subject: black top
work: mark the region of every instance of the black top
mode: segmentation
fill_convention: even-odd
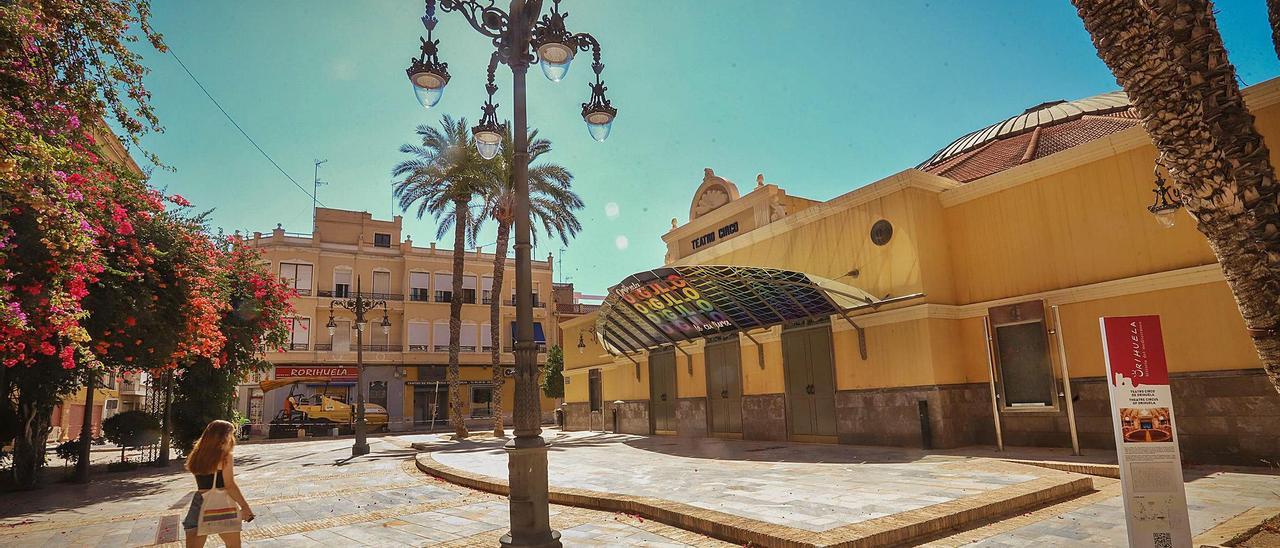
[[[203,490],[215,488],[215,474],[195,474],[195,478],[197,483],[198,489]],[[220,469],[216,474],[216,488],[224,488],[224,481]]]

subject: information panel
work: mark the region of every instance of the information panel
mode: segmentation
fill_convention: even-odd
[[[1158,316],[1100,317],[1113,422],[1124,500],[1129,546],[1136,548],[1152,548],[1191,547],[1192,541],[1167,366]]]

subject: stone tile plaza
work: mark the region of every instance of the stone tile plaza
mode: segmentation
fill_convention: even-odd
[[[788,548],[973,547],[1280,548],[1280,122],[1280,0],[1096,0],[959,2],[811,0],[416,0],[409,2],[25,0],[0,4],[0,548],[161,546],[716,547]]]

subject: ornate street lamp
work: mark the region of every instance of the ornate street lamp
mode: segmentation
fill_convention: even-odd
[[[472,128],[478,151],[484,158],[496,157],[507,128],[499,124],[492,96],[498,90],[492,78],[498,62],[508,65],[513,75],[513,118],[515,209],[516,368],[514,412],[515,436],[507,445],[510,473],[510,532],[500,540],[503,546],[560,546],[559,534],[550,528],[547,488],[547,448],[541,436],[541,415],[538,383],[537,348],[534,342],[528,173],[529,156],[527,131],[526,78],[529,65],[538,60],[546,77],[555,83],[565,77],[576,51],[592,50],[596,78],[589,101],[583,104],[582,115],[594,140],[604,141],[618,112],[604,95],[607,89],[601,79],[600,43],[587,33],[571,34],[565,27],[566,13],[559,12],[559,0],[554,0],[549,14],[542,15],[542,0],[511,0],[507,12],[495,6],[495,0],[438,0],[444,12],[459,12],[475,30],[492,41],[496,49],[489,63],[488,95],[479,124]],[[430,35],[436,24],[435,0],[426,0],[426,13],[422,20],[428,31],[428,39],[423,41],[423,55],[408,68],[416,89],[438,84],[441,89],[449,79],[442,67],[433,71],[430,63],[439,63],[435,56],[438,44]]]
[[[354,298],[335,299],[330,301],[330,314],[326,326],[332,337],[336,332],[336,322],[334,316],[335,305],[354,312],[357,335],[356,347],[357,361],[357,404],[355,408],[355,442],[352,448],[352,457],[368,454],[370,450],[366,439],[367,429],[365,410],[363,363],[363,336],[369,324],[364,314],[380,305],[384,311],[380,324],[384,334],[388,334],[391,326],[387,312],[387,304],[385,300],[366,299],[361,290],[361,281],[357,276],[357,287]]]
[[[1175,194],[1175,190],[1168,186],[1165,180],[1160,173],[1160,166],[1158,162],[1154,168],[1155,188],[1152,190],[1155,196],[1153,204],[1147,208],[1163,228],[1172,228],[1175,223],[1175,213],[1183,206]]]
[[[422,44],[420,56],[416,59],[411,59],[411,64],[406,72],[419,103],[425,108],[431,108],[438,103],[450,78],[447,63],[440,62],[437,56],[439,40],[433,39],[432,33],[438,20],[434,16],[435,7],[432,3],[428,3],[427,12],[422,19],[423,23],[427,30],[427,37],[421,40]]]

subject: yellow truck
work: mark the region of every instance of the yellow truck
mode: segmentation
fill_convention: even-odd
[[[353,432],[355,420],[354,414],[355,406],[330,396],[327,390],[329,379],[322,377],[299,377],[286,379],[260,381],[260,387],[264,394],[288,386],[289,392],[283,407],[270,423],[268,437],[273,438],[297,437],[299,431],[305,430],[312,436],[330,436],[336,428],[341,433]],[[365,402],[365,420],[369,432],[387,431],[389,420],[387,410],[379,405]],[[296,393],[297,387],[303,383],[325,384],[325,390],[310,396],[304,396]]]

